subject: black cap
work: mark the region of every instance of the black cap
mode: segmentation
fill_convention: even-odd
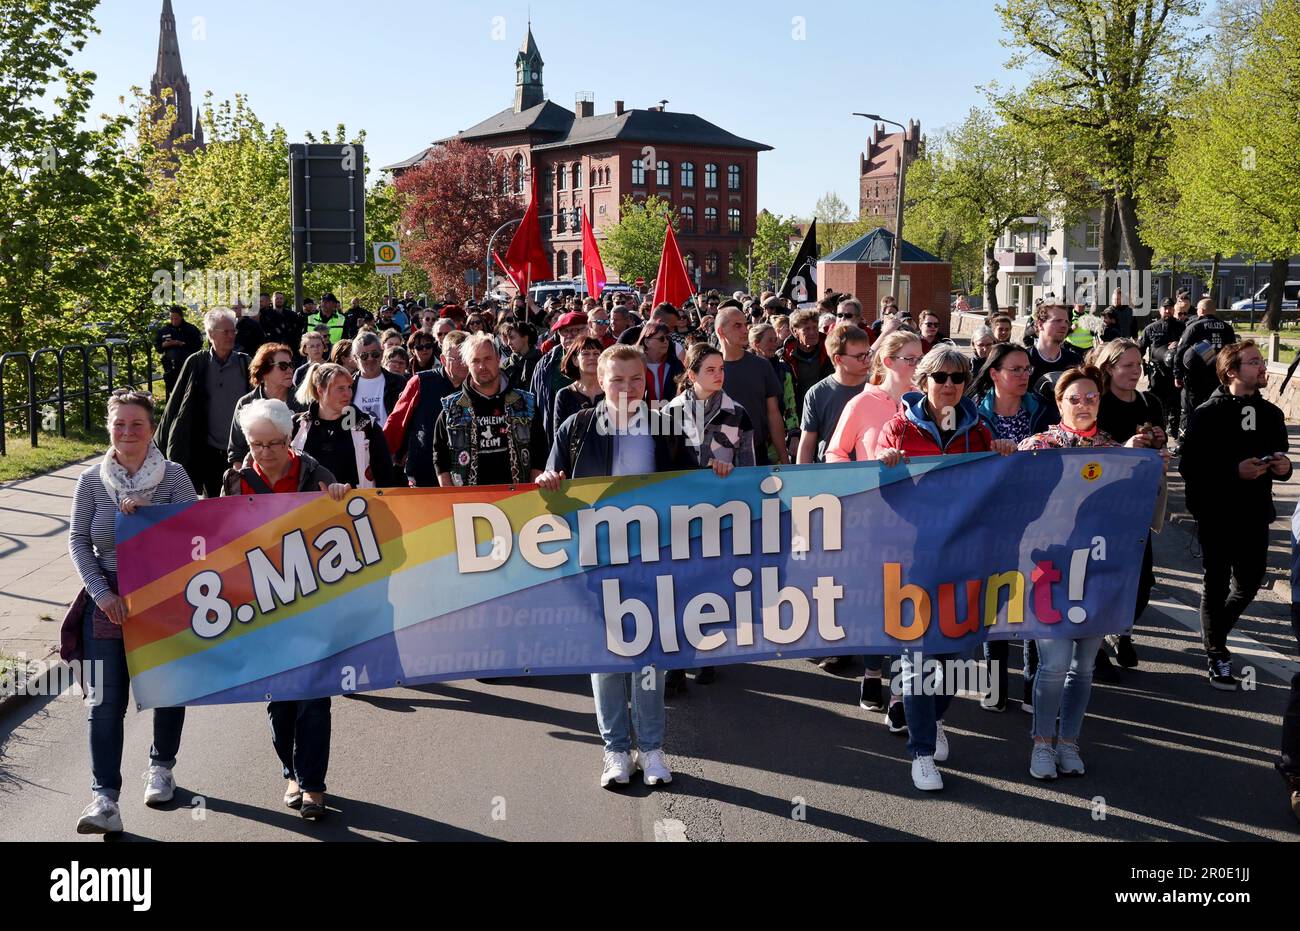
[[[338,303],[338,300],[333,293],[327,292],[322,298],[322,302],[331,302]]]
[[[304,299],[303,304],[304,306],[309,305],[313,305],[316,303],[313,298],[308,297]]]

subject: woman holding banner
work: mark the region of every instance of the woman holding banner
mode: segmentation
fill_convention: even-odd
[[[950,344],[940,344],[925,355],[916,368],[916,381],[921,390],[903,395],[902,410],[885,425],[877,445],[877,457],[888,469],[898,465],[905,457],[921,457],[994,451],[1008,456],[1016,447],[1007,439],[995,439],[971,399],[962,396],[972,371],[965,355]],[[912,775],[915,787],[924,791],[940,791],[944,784],[935,764],[949,759],[949,744],[941,721],[952,699],[952,683],[945,682],[938,696],[921,682],[921,671],[910,650],[900,656],[903,699],[909,734],[908,749],[912,756]],[[932,657],[941,663],[951,655],[939,655]]]
[[[913,378],[917,367],[924,355],[919,335],[909,330],[896,330],[878,339],[874,346],[869,381],[860,394],[849,400],[826,447],[826,461],[832,463],[875,460],[880,435],[884,428],[901,410],[900,398],[914,388]],[[884,656],[866,656],[864,677],[861,685],[859,706],[868,711],[886,711],[883,683]],[[891,695],[885,719],[891,733],[900,734],[907,729],[904,705],[898,695]]]
[[[222,496],[243,496],[260,494],[324,492],[339,503],[352,488],[336,482],[333,474],[309,455],[290,448],[294,413],[282,400],[260,399],[243,406],[239,412],[239,426],[247,438],[253,462],[251,466],[233,468],[226,477]],[[283,802],[307,820],[319,820],[325,816],[325,779],[329,759],[331,728],[330,697],[308,700],[270,702],[267,708],[274,748],[282,764],[283,777],[288,781]]]
[[[295,428],[291,444],[295,452],[310,454],[342,482],[354,488],[383,488],[396,487],[391,455],[382,430],[374,420],[353,405],[353,376],[346,368],[333,362],[314,366],[298,391],[297,400],[308,408],[295,417]]]
[[[1101,636],[1073,639],[1038,640],[1039,667],[1034,678],[1031,777],[1041,780],[1053,780],[1060,774],[1082,776],[1086,771],[1078,749],[1078,738],[1091,694],[1094,666],[1102,641]],[[1097,419],[1104,376],[1094,367],[1084,366],[1065,370],[1055,385],[1055,398],[1061,413],[1060,423],[1024,440],[1018,447],[1022,450],[1115,447],[1121,445],[1098,427]],[[1131,448],[1147,448],[1148,440],[1138,433],[1122,445]]]
[[[154,442],[155,402],[149,393],[126,390],[111,394],[108,403],[109,448],[102,461],[79,476],[70,518],[69,551],[84,587],[64,621],[61,655],[65,661],[81,660],[82,685],[89,705],[89,729],[93,798],[80,817],[76,830],[82,834],[120,833],[123,829],[119,805],[125,717],[130,685],[123,635],[128,607],[118,594],[115,519],[118,513],[132,514],[139,506],[190,503],[198,498],[190,478],[180,465],[166,460]],[[159,708],[153,713],[153,737],[144,800],[148,806],[170,802],[176,786],[173,774],[185,717],[185,708]]]

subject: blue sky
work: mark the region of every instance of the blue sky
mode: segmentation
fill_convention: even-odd
[[[366,4],[324,0],[173,0],[184,63],[196,103],[210,90],[218,101],[244,92],[261,120],[285,126],[291,138],[339,124],[366,130],[372,168],[393,163],[510,105],[514,86],[514,61],[531,7],[534,35],[546,64],[544,80],[548,97],[572,110],[575,91],[595,92],[597,113],[611,112],[615,98],[642,109],[666,98],[669,109],[693,112],[743,137],[774,146],[759,158],[759,208],[806,216],[822,193],[834,189],[857,212],[857,161],[871,125],[851,112],[875,112],[900,122],[917,117],[927,132],[960,121],[971,106],[983,103],[976,86],[1008,78],[993,0],[925,0],[911,3],[766,0],[721,4],[660,0],[648,3],[507,2],[455,3],[396,0]],[[100,29],[74,63],[97,73],[96,112],[120,112],[118,100],[133,84],[147,88],[155,66],[161,0],[103,0],[97,15]]]

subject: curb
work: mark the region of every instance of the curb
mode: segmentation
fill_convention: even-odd
[[[46,678],[51,670],[62,662],[59,656],[59,651],[58,647],[54,647],[42,658],[28,661],[26,669],[29,676],[24,679],[28,683]],[[0,693],[0,718],[32,698],[50,696],[32,694],[30,689],[23,691],[15,691],[9,694]],[[34,668],[42,670],[39,675],[30,675]]]

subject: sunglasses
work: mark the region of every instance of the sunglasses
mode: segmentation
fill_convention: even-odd
[[[1095,404],[1099,401],[1099,393],[1095,392],[1090,392],[1083,395],[1072,395],[1062,399],[1072,406],[1090,405]]]
[[[603,326],[609,326],[612,322],[608,319],[597,319],[593,320],[594,325]]]
[[[382,359],[382,352],[370,352],[368,353],[361,353],[356,357],[361,361],[373,361]]]
[[[935,372],[928,375],[929,379],[933,380],[936,384],[943,385],[947,384],[951,381],[955,385],[961,385],[966,383],[967,379],[966,373],[962,372]]]
[[[418,343],[413,347],[418,351],[430,351],[434,349],[434,343]]]
[[[291,362],[285,361],[278,361],[271,364],[271,369],[276,369],[282,372],[287,372],[293,370],[294,367]]]
[[[851,313],[839,313],[836,315],[838,319],[850,320],[857,319],[859,315],[849,312]]]

